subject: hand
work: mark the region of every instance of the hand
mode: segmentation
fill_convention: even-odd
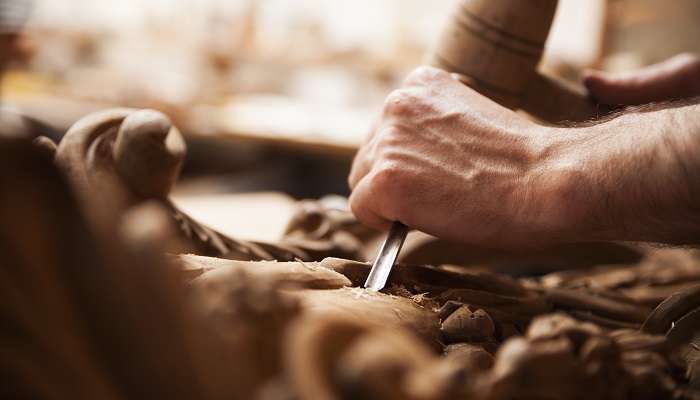
[[[540,126],[497,104],[458,82],[442,70],[424,67],[412,73],[401,88],[388,97],[381,118],[356,157],[349,179],[353,191],[350,200],[352,210],[361,221],[370,226],[385,228],[394,220],[442,238],[492,246],[529,246],[571,241],[614,240],[649,241],[678,244],[697,243],[700,236],[700,158],[700,106],[692,102],[628,113],[597,125],[575,128],[549,127]],[[684,61],[672,74],[653,74],[637,86],[620,83],[620,88],[634,88],[648,100],[669,92],[651,90],[685,75],[691,63]],[[694,78],[688,78],[687,87],[696,85]]]
[[[655,102],[691,98],[700,95],[700,56],[689,54],[681,54],[661,63],[642,68],[641,70],[616,74],[609,74],[601,72],[590,71],[585,74],[583,82],[593,98],[602,103],[610,105],[637,105]]]
[[[449,73],[434,68],[422,67],[410,74],[402,87],[388,96],[380,120],[356,156],[349,179],[350,186],[353,190],[350,200],[351,208],[360,221],[372,227],[387,228],[391,221],[398,220],[411,227],[443,238],[474,243],[487,242],[492,245],[526,245],[552,241],[564,237],[568,227],[575,225],[577,207],[568,207],[567,196],[575,176],[550,159],[557,142],[551,129],[538,125],[484,97],[456,80]]]

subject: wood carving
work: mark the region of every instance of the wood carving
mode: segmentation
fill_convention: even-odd
[[[0,398],[118,399],[127,398],[179,398],[184,399],[227,398],[222,388],[235,386],[242,393],[246,393],[245,376],[228,373],[225,381],[217,356],[213,338],[199,327],[185,305],[185,292],[173,274],[173,268],[156,252],[136,252],[122,242],[116,228],[97,224],[83,210],[65,176],[55,168],[50,159],[26,142],[0,140],[0,259],[0,319],[3,333],[0,337]]]
[[[38,147],[19,141],[0,141],[0,218],[6,222],[0,226],[0,320],[12,333],[0,336],[0,366],[2,398],[160,398],[417,399],[668,399],[698,398],[698,341],[700,261],[692,251],[668,249],[636,253],[642,261],[521,277],[507,276],[492,269],[398,264],[382,294],[359,289],[371,265],[351,259],[319,257],[327,252],[353,252],[371,242],[376,233],[361,229],[348,215],[305,202],[287,230],[289,240],[278,245],[235,241],[198,224],[172,206],[166,196],[177,175],[184,149],[179,134],[160,113],[113,109],[78,122],[56,148],[42,138]],[[162,168],[156,175],[145,177],[131,170]]]
[[[167,197],[178,176],[187,150],[181,134],[165,115],[156,111],[120,108],[102,111],[86,116],[71,127],[57,146],[44,136],[34,142],[46,153],[55,155],[55,163],[65,171],[83,199],[86,209],[96,213],[103,209],[116,209],[125,212],[128,208],[148,200],[157,201],[168,210],[179,227],[178,231],[183,241],[188,243],[191,253],[245,261],[256,260],[271,260],[290,261],[297,259],[310,261],[333,255],[349,257],[356,256],[360,250],[351,235],[340,233],[334,235],[319,233],[313,238],[298,238],[293,233],[303,227],[291,225],[289,231],[290,241],[277,244],[238,240],[226,236],[198,222],[179,209]]]

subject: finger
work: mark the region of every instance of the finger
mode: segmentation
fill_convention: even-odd
[[[373,166],[377,149],[377,145],[379,134],[374,134],[369,142],[362,146],[356,155],[352,165],[348,180],[351,190],[354,190],[357,185],[371,170]]]
[[[601,72],[589,71],[585,73],[583,82],[594,99],[604,104],[617,105],[636,105],[659,101],[687,98],[700,95],[700,59],[695,56],[684,54],[672,58],[664,62],[646,67],[636,71],[616,74],[609,74]]]
[[[388,121],[385,125],[381,125],[385,122],[383,120],[378,123],[376,128],[368,143],[367,143],[359,150],[354,159],[348,179],[349,185],[352,191],[360,180],[364,178],[373,169],[379,151],[381,150],[383,139],[389,132],[387,126],[391,125]],[[393,118],[386,115],[385,119],[389,121]]]
[[[365,145],[359,150],[354,159],[352,165],[351,170],[348,176],[348,183],[350,190],[354,190],[362,178],[366,176],[371,169],[372,165],[372,161],[367,155],[367,149],[368,145]]]
[[[354,190],[358,183],[367,176],[374,167],[379,145],[380,139],[383,133],[379,132],[372,137],[371,141],[363,146],[356,155],[348,178],[348,182],[351,189]]]
[[[363,145],[367,145],[366,144],[371,142],[377,131],[379,127],[382,122],[382,116],[380,115],[376,115],[373,119],[368,133],[365,138]]]
[[[350,173],[348,177],[348,184],[350,189],[352,190],[360,179],[368,173],[371,168],[371,157],[369,157],[370,149],[372,151],[374,139],[382,122],[381,114],[373,119],[368,133],[365,138],[363,143],[354,157]]]
[[[378,193],[373,192],[370,177],[366,177],[360,181],[352,192],[349,200],[351,210],[360,222],[367,226],[377,229],[384,230],[388,230],[392,222],[381,216],[378,211]]]

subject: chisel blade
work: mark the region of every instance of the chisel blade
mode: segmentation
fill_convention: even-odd
[[[386,284],[389,275],[394,265],[409,230],[407,226],[399,222],[394,222],[391,227],[386,239],[381,248],[369,274],[364,286],[367,290],[378,291],[383,289]]]

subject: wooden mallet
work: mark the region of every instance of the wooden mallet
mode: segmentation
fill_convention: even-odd
[[[583,89],[572,86],[543,75],[537,69],[540,63],[559,0],[460,0],[429,58],[430,64],[458,75],[464,83],[493,100],[511,109],[522,110],[542,120],[552,123],[563,121],[580,121],[594,118],[608,112],[609,108],[596,104],[587,97]]]

